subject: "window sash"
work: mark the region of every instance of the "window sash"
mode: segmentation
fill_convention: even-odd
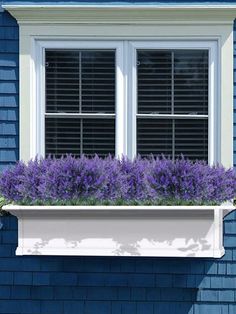
[[[113,49],[108,50],[102,49],[79,49],[75,50],[71,49],[47,49],[45,52],[45,88],[46,92],[45,135],[45,156],[54,155],[57,157],[70,153],[76,156],[97,154],[103,158],[107,154],[115,155],[115,134],[114,130],[115,104],[115,97],[116,51]]]
[[[121,41],[87,40],[60,41],[40,40],[37,43],[37,58],[40,62],[37,65],[36,71],[37,75],[36,79],[38,87],[37,90],[37,111],[36,115],[38,116],[36,128],[37,137],[36,144],[37,154],[45,157],[45,119],[52,117],[57,118],[66,116],[75,118],[74,113],[61,113],[61,114],[46,112],[46,104],[45,97],[46,93],[45,84],[45,54],[46,50],[64,49],[77,50],[111,50],[115,51],[115,62],[116,66],[115,77],[116,84],[115,97],[115,113],[110,114],[88,113],[79,113],[82,120],[83,119],[100,119],[104,118],[107,120],[115,121],[115,153],[117,158],[120,158],[125,151],[126,155],[126,142],[125,144],[126,137],[124,133],[123,122],[124,124],[124,98],[123,94],[124,78],[122,74],[124,72],[123,65],[123,45]],[[121,135],[118,138],[117,134]]]
[[[88,156],[93,156],[97,154],[101,157],[105,157],[109,154],[114,156],[115,148],[115,119],[105,119],[103,118],[95,119],[91,116],[90,118],[86,118],[75,116],[72,118],[59,116],[55,117],[46,117],[45,122],[46,133],[45,142],[46,155],[54,155],[57,157],[70,153],[75,156],[78,157],[84,154]]]
[[[137,120],[137,154],[141,154],[141,156],[146,156],[151,153],[155,155],[159,155],[163,154],[174,159],[182,154],[191,159],[208,159],[208,153],[206,150],[208,129],[207,122],[203,121],[208,118],[208,68],[209,64],[208,59],[208,50],[198,50],[186,49],[182,50],[138,49],[136,51],[137,61],[137,112],[136,116]],[[181,124],[185,125],[187,134],[183,138],[183,145],[181,145]],[[198,88],[198,95],[192,95],[192,90]],[[181,79],[183,85],[180,88],[179,80]],[[185,114],[178,114],[179,111],[185,111]],[[185,98],[190,98],[189,102],[185,102]],[[191,135],[192,137],[192,147],[191,144]],[[203,114],[206,110],[207,114]]]
[[[138,93],[137,114],[143,113],[172,114],[196,114],[208,114],[208,68],[209,64],[208,59],[208,50],[204,49],[200,50],[184,49],[179,50],[143,49],[136,50],[137,57],[137,91]]]
[[[115,113],[115,73],[116,69],[115,62],[115,49],[106,50],[108,49],[79,49],[75,50],[71,49],[46,49],[46,74],[46,113],[58,112],[87,113]],[[93,97],[94,93],[96,97]]]
[[[208,163],[212,164],[217,161],[218,155],[216,144],[218,138],[219,130],[217,127],[218,123],[217,92],[216,85],[217,87],[217,62],[218,58],[217,49],[217,42],[213,41],[200,41],[191,39],[193,40],[178,40],[140,41],[132,41],[130,44],[130,49],[132,56],[132,74],[130,80],[132,83],[132,95],[131,97],[132,105],[129,111],[129,118],[131,122],[130,129],[130,138],[132,138],[132,144],[129,148],[129,156],[135,157],[137,150],[137,120],[142,118],[155,119],[164,119],[168,118],[172,120],[177,119],[203,119],[208,121]],[[165,51],[170,50],[176,50],[180,51],[187,50],[208,50],[208,115],[182,114],[174,114],[173,111],[169,114],[163,113],[159,114],[155,113],[150,114],[140,113],[139,114],[137,106],[138,100],[138,96],[137,61],[137,50],[161,50]]]
[[[144,118],[142,119],[137,119],[137,144],[138,152],[141,156],[146,157],[150,154],[157,155],[165,155],[166,157],[170,157],[174,160],[182,155],[194,160],[196,159],[207,160],[208,154],[208,119],[157,119],[159,118],[152,119]]]

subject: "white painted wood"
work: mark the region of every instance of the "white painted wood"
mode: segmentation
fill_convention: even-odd
[[[70,5],[64,4],[28,4],[30,5],[24,4],[13,4],[2,5],[3,8],[9,9],[35,9],[39,8],[54,9],[56,8],[67,9],[71,8],[76,9],[80,8],[81,9],[85,8],[96,9],[101,9],[99,8],[106,9],[114,8],[131,9],[142,9],[146,8],[151,10],[156,9],[162,10],[163,9],[174,9],[178,10],[198,8],[203,9],[209,8],[212,9],[220,9],[218,10],[227,9],[236,9],[236,5],[232,3],[230,4],[219,4],[221,5],[213,4],[200,4],[202,5],[192,3],[188,4],[169,4],[165,5],[165,4],[160,3],[158,4],[141,4],[137,5],[128,4],[130,5],[124,4],[126,5],[118,4],[68,4]]]
[[[121,23],[133,23],[134,20],[140,23],[155,23],[160,22],[173,24],[180,21],[184,24],[187,23],[196,23],[197,20],[200,23],[232,23],[232,21],[235,17],[236,7],[235,5],[182,5],[124,5],[74,5],[17,5],[18,4],[10,5],[4,4],[3,8],[7,10],[17,19],[20,24],[31,23],[76,23],[80,22],[87,23],[97,23],[101,24],[106,23],[114,23],[114,21]]]
[[[214,217],[215,225],[214,232],[215,232],[214,236],[214,240],[215,254],[217,255],[218,250],[223,246],[223,241],[222,237],[223,231],[223,223],[222,225],[223,217],[223,211],[217,208],[214,211]]]
[[[207,257],[220,258],[224,253],[222,242],[223,233],[222,229],[223,219],[223,211],[228,212],[234,209],[232,205],[218,206],[113,206],[28,206],[8,205],[3,208],[19,218],[17,255],[64,255],[119,256],[161,256],[184,257]]]

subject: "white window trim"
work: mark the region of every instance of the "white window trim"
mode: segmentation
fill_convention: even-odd
[[[32,137],[31,147],[33,156],[44,156],[45,148],[45,53],[45,49],[85,49],[116,49],[116,108],[115,147],[116,157],[120,158],[123,156],[127,156],[132,159],[136,157],[137,143],[136,125],[137,121],[136,116],[137,112],[137,68],[136,53],[137,49],[204,49],[209,51],[209,92],[208,133],[208,159],[209,165],[219,161],[217,157],[218,155],[217,150],[219,139],[216,132],[216,127],[219,114],[217,99],[217,70],[218,59],[217,52],[217,41],[181,40],[157,40],[153,41],[147,40],[137,41],[127,40],[123,41],[101,40],[90,41],[78,40],[71,41],[59,40],[35,40],[35,52],[34,59],[36,78],[36,107],[32,114],[31,132],[36,135]],[[191,118],[188,114],[187,118]]]

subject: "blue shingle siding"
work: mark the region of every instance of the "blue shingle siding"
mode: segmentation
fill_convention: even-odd
[[[232,212],[225,218],[224,227],[224,243],[226,250],[225,256],[220,259],[162,258],[86,257],[15,256],[15,250],[17,243],[17,219],[12,216],[1,217],[0,244],[0,313],[44,314],[134,314],[236,314],[236,212]]]
[[[19,137],[18,139],[19,129],[18,125],[19,117],[18,102],[19,86],[18,82],[19,78],[19,63],[18,61],[19,57],[18,50],[19,52],[18,27],[16,21],[6,12],[0,12],[0,170],[7,165],[14,162],[19,159]]]

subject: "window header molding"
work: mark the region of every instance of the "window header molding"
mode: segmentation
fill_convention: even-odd
[[[39,5],[3,5],[3,8],[10,12],[11,15],[16,18],[19,24],[38,23],[74,23],[78,24],[83,23],[97,23],[102,24],[106,23],[131,24],[137,23],[154,24],[177,24],[175,23],[182,24],[232,24],[236,14],[236,5],[223,5],[219,6],[215,5],[157,5],[128,5],[124,6],[120,5]]]

